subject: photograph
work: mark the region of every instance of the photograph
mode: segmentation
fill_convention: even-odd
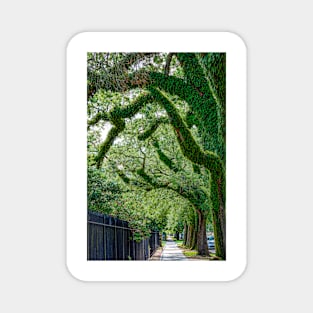
[[[87,91],[86,107],[87,117],[87,161],[87,261],[93,261],[223,261],[227,261],[226,214],[226,67],[227,52],[93,52],[86,53],[87,77],[86,85]]]
[[[67,52],[67,266],[74,277],[87,281],[226,281],[234,279],[243,273],[247,265],[246,226],[246,165],[246,47],[240,36],[225,32],[86,32],[74,36],[68,44]]]

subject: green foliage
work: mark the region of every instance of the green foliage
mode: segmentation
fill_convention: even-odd
[[[184,228],[184,225],[186,221],[186,217],[188,210],[192,209],[192,208],[184,206],[186,207],[180,207],[170,211],[168,215],[166,229],[168,233],[175,233],[177,232],[182,233]]]
[[[162,124],[168,123],[168,119],[164,117],[162,119],[162,117],[154,120],[152,124],[151,124],[149,129],[144,132],[139,134],[138,137],[139,140],[145,140],[149,138],[158,128],[162,123],[164,123]]]
[[[179,169],[175,164],[172,159],[167,156],[161,149],[159,144],[157,140],[156,140],[152,143],[156,150],[156,151],[160,160],[170,169],[176,173],[180,170]]]
[[[212,220],[216,237],[217,254],[225,258],[225,186],[225,152],[226,124],[225,120],[226,78],[226,55],[222,53],[173,53],[169,54],[155,53],[88,53],[88,113],[90,118],[88,124],[90,134],[88,138],[89,165],[96,164],[98,168],[104,168],[121,178],[120,182],[127,194],[123,199],[125,207],[116,207],[115,215],[122,214],[140,230],[138,236],[143,236],[149,227],[163,227],[170,225],[177,228],[190,221],[190,215],[175,215],[176,202],[180,199],[186,212],[205,212]],[[99,144],[99,130],[108,120],[113,126],[104,141]],[[159,197],[167,197],[166,212],[152,217],[151,212],[157,212],[160,205]],[[96,148],[96,154],[91,150]]]
[[[141,190],[137,190],[130,193],[128,192],[123,194],[123,208],[117,208],[111,213],[120,218],[129,222],[130,227],[136,229],[135,234],[136,238],[140,238],[144,237],[149,236],[151,230],[157,231],[161,231],[165,228],[167,221],[167,215],[170,209],[166,200],[169,198],[164,194],[154,194],[154,192],[148,193]]]
[[[91,168],[88,168],[87,195],[88,210],[96,211],[107,214],[110,214],[114,208],[116,208],[122,205],[121,200],[121,190],[117,182],[112,181],[108,180],[103,172],[99,170]]]

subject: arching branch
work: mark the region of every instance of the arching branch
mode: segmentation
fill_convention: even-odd
[[[150,128],[144,132],[138,135],[137,139],[141,141],[145,140],[151,136],[158,128],[161,124],[168,124],[169,122],[167,117],[163,117],[156,119],[150,126]]]
[[[208,82],[206,78],[202,68],[197,59],[196,55],[193,53],[179,53],[178,52],[177,57],[184,71],[184,74],[186,78],[188,83],[193,86],[193,88],[197,90],[201,96],[211,97],[211,91],[209,87]]]
[[[201,189],[197,188],[194,189],[192,188],[188,190],[184,188],[182,187],[184,186],[179,186],[173,187],[175,186],[170,185],[170,182],[164,183],[159,182],[144,171],[144,169],[139,169],[136,173],[145,181],[150,184],[153,188],[157,189],[158,188],[164,188],[170,190],[174,192],[183,198],[189,201],[193,206],[197,206],[199,208],[202,206],[205,200],[204,199],[208,196]]]
[[[184,156],[193,162],[199,165],[202,165],[211,171],[217,171],[221,174],[223,166],[219,157],[215,153],[211,152],[203,151],[201,147],[197,143],[193,137],[190,131],[184,122],[180,115],[175,106],[167,97],[163,92],[154,88],[150,88],[150,91],[155,100],[159,102],[163,107],[166,111],[169,116],[171,124],[174,130],[175,134]]]
[[[164,70],[164,74],[166,75],[169,75],[170,69],[170,65],[172,58],[174,54],[175,53],[170,53],[167,55],[166,62]]]
[[[216,124],[212,125],[203,120],[204,122],[203,127],[199,129],[204,139],[208,133],[211,138],[202,142],[207,150],[215,151],[225,162],[225,142],[226,138],[225,119],[226,76],[226,53],[214,53],[200,54],[199,58],[193,53],[178,53],[177,57],[184,71],[187,82],[193,86],[197,90],[207,99],[208,107],[207,113],[205,107],[201,108],[202,112],[212,116],[212,119],[216,119]],[[196,115],[200,112],[195,111]]]
[[[180,170],[178,168],[170,158],[161,150],[158,142],[154,140],[153,145],[155,147],[158,154],[160,160],[170,169],[174,171],[174,173],[176,173]]]
[[[115,139],[121,131],[125,128],[125,124],[123,120],[119,128],[115,126],[111,128],[109,132],[105,141],[100,145],[98,154],[95,156],[95,160],[97,165],[97,168],[100,168],[103,162],[103,160],[106,154],[109,150],[113,143]]]
[[[87,125],[89,130],[90,126],[94,126],[95,125],[101,120],[105,121],[109,121],[109,115],[105,112],[100,112],[96,114],[92,119],[88,120]]]
[[[205,73],[208,78],[210,88],[213,95],[217,102],[223,110],[225,110],[226,100],[226,53],[208,53],[203,55],[199,58],[200,62]]]
[[[117,82],[108,77],[98,84],[102,89],[109,90],[120,91],[118,87],[121,83],[126,91],[133,88],[145,88],[149,86],[159,88],[166,92],[179,97],[187,102],[198,118],[208,129],[205,135],[206,139],[205,143],[208,150],[216,151],[216,146],[219,141],[218,118],[216,103],[213,97],[202,69],[194,54],[182,53],[177,55],[185,72],[187,82],[180,78],[172,76],[167,76],[167,69],[164,74],[156,72],[150,72],[143,69],[130,73],[123,70],[122,75],[118,75]],[[172,56],[168,54],[167,65]],[[111,70],[114,72],[114,65]],[[116,65],[118,68],[123,66]]]
[[[103,162],[105,156],[114,142],[115,138],[125,129],[125,123],[124,118],[130,118],[136,114],[146,103],[154,100],[149,93],[143,93],[137,97],[130,105],[123,107],[117,107],[113,109],[110,113],[106,115],[113,126],[110,130],[105,141],[100,145],[98,154],[95,158],[98,168],[100,168]]]
[[[129,178],[124,172],[120,170],[116,167],[115,166],[115,170],[118,175],[123,181],[125,183],[128,185],[138,188],[138,187],[143,189],[146,191],[150,191],[154,189],[149,185],[141,183],[140,181]]]
[[[114,119],[116,117],[125,119],[126,118],[130,118],[137,114],[142,107],[150,102],[153,102],[153,99],[150,94],[151,93],[143,92],[130,104],[126,106],[116,107],[110,111],[109,116],[110,116],[110,120]]]

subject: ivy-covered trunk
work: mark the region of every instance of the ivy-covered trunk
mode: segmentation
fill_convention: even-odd
[[[199,255],[208,256],[209,256],[209,252],[208,248],[206,232],[207,216],[208,212],[206,211],[201,210],[197,210],[198,218],[198,224],[197,243],[197,248]]]
[[[190,249],[196,249],[197,245],[197,236],[196,225],[192,224],[188,226],[188,231],[187,236],[186,247]]]
[[[216,255],[224,260],[226,259],[226,225],[225,202],[225,188],[222,179],[217,177],[216,175],[212,175],[211,190],[211,196],[213,204],[212,212],[215,242]]]
[[[185,222],[184,227],[184,234],[183,241],[183,245],[186,246],[187,240],[187,236],[188,226]]]
[[[192,237],[191,242],[190,249],[195,250],[197,249],[197,241],[198,225],[198,216],[196,210],[194,210],[194,224],[192,233]]]
[[[219,258],[225,259],[226,257],[225,248],[223,238],[222,230],[220,226],[218,214],[219,213],[215,210],[212,211],[213,222],[213,226],[215,242],[215,246],[216,256],[221,257]]]
[[[192,226],[191,225],[187,225],[187,229],[186,233],[185,237],[186,235],[186,241],[185,245],[186,247],[190,247],[191,243],[191,230]]]
[[[191,250],[195,250],[197,247],[197,237],[196,233],[197,235],[196,227],[193,227],[191,237],[191,241],[190,248]]]

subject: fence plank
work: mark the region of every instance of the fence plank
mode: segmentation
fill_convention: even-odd
[[[132,238],[132,229],[130,229],[128,223],[113,217],[96,212],[88,211],[87,220],[87,260],[147,260],[159,246],[159,232],[151,232],[150,238],[145,238],[139,242],[134,241]]]

